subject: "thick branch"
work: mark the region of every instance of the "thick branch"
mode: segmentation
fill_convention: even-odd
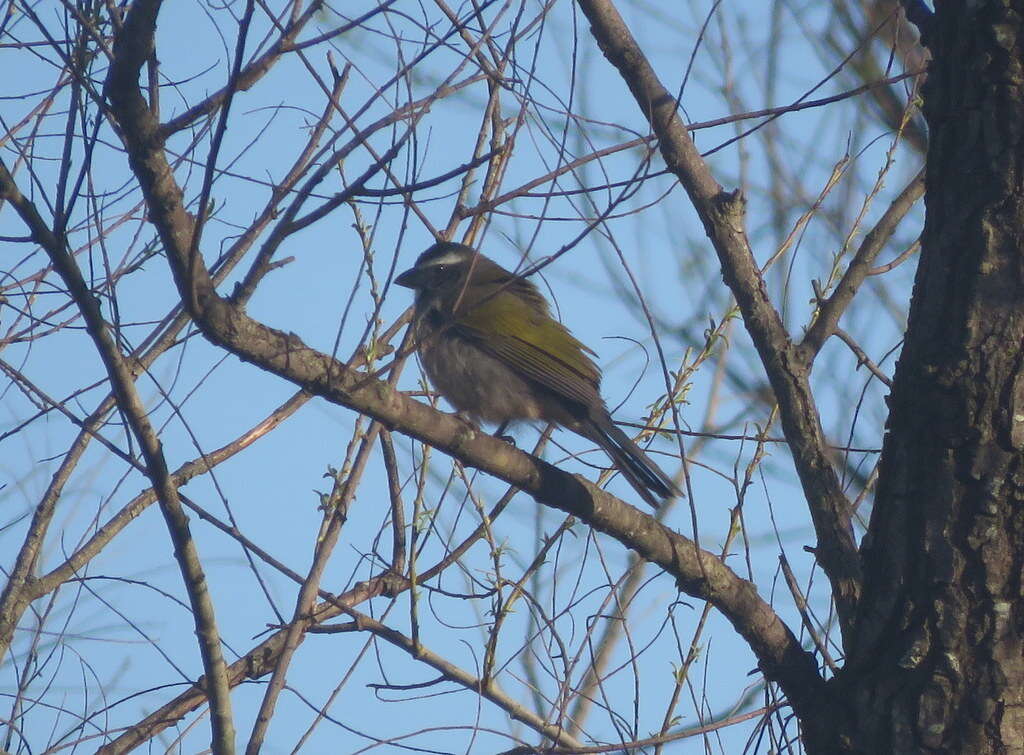
[[[500,477],[544,503],[567,511],[668,570],[687,593],[711,602],[725,614],[751,646],[767,676],[781,685],[795,706],[804,711],[815,705],[822,685],[812,654],[807,653],[750,582],[740,578],[712,554],[698,549],[695,544],[601,490],[490,436],[472,431],[464,422],[413,400],[381,382],[306,346],[296,335],[284,333],[257,322],[217,294],[201,257],[188,254],[194,226],[182,203],[182,196],[156,134],[154,115],[139,105],[141,98],[135,81],[114,65],[108,85],[112,106],[122,131],[133,170],[146,197],[150,218],[159,232],[181,296],[205,336],[215,344],[334,403],[346,406],[444,451],[471,466]]]
[[[710,601],[724,613],[752,647],[768,677],[781,684],[796,706],[813,702],[813,692],[821,683],[812,656],[806,653],[767,603],[760,598],[753,584],[740,578],[712,554],[698,549],[695,544],[605,492],[515,448],[501,440],[468,428],[462,420],[439,412],[306,346],[299,338],[261,325],[208,291],[199,297],[206,307],[196,319],[204,334],[212,341],[251,362],[337,404],[354,409],[514,485],[541,501],[574,515],[668,570],[688,594]]]
[[[469,465],[498,476],[545,503],[573,514],[668,570],[687,593],[710,601],[730,619],[754,650],[766,675],[781,684],[797,707],[812,704],[821,682],[813,659],[758,594],[754,585],[738,577],[712,554],[698,550],[693,543],[604,492],[489,435],[476,433],[454,416],[445,415],[305,345],[298,337],[264,326],[216,295],[200,260],[187,260],[187,240],[191,235],[188,217],[180,206],[164,201],[180,194],[160,149],[148,149],[137,141],[128,146],[136,172],[148,200],[152,219],[161,233],[182,297],[194,304],[193,317],[208,339],[249,361],[335,403],[349,407],[446,452]],[[136,133],[129,118],[121,122],[127,140]]]
[[[736,193],[724,192],[701,157],[677,112],[677,101],[661,82],[610,0],[576,0],[590,22],[592,32],[606,58],[618,69],[659,140],[659,148],[667,166],[683,184],[719,257],[724,278],[740,308],[747,329],[757,349],[778,402],[782,424],[811,513],[818,540],[816,556],[830,580],[845,637],[851,625],[861,586],[861,570],[850,522],[850,507],[827,455],[827,446],[808,380],[809,372],[772,304],[745,235],[743,199]]]

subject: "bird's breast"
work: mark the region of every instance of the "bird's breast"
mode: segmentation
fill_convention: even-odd
[[[532,385],[507,365],[463,337],[450,332],[444,333],[424,324],[418,331],[419,351],[423,367],[434,386],[452,406],[479,421],[497,424],[508,421],[541,419],[545,413]]]

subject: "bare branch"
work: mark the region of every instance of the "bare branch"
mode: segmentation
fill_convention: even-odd
[[[60,239],[55,236],[29,201],[21,194],[4,164],[0,160],[0,198],[11,203],[36,240],[45,250],[67,286],[86,322],[90,334],[103,361],[120,408],[125,415],[140,446],[175,548],[175,553],[191,602],[204,665],[210,685],[214,752],[228,755],[234,752],[234,733],[229,692],[214,611],[199,556],[189,531],[188,520],[182,509],[176,486],[172,482],[157,434],[148,419],[147,412],[137,391],[129,365],[116,343],[76,263]]]
[[[678,177],[694,205],[718,255],[726,283],[734,294],[778,401],[782,423],[810,509],[818,538],[815,554],[830,579],[844,631],[852,626],[861,583],[861,569],[850,523],[851,509],[826,452],[827,447],[808,380],[809,368],[796,349],[770,299],[745,235],[743,201],[739,194],[724,192],[699,154],[677,112],[677,100],[663,86],[616,9],[610,0],[577,0],[590,22],[593,35],[607,58],[617,68],[659,139],[659,148],[670,170]]]

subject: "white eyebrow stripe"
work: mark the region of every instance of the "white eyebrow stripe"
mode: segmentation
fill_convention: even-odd
[[[463,253],[456,251],[450,251],[437,258],[424,262],[424,266],[435,266],[457,264],[465,261],[465,256]]]

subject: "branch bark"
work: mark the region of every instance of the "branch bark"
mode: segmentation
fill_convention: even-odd
[[[658,138],[660,151],[670,171],[678,177],[695,208],[718,255],[724,279],[735,297],[778,402],[781,421],[810,510],[818,541],[815,554],[830,581],[845,642],[852,626],[861,587],[861,568],[851,526],[851,508],[827,455],[827,445],[809,383],[810,365],[793,343],[771,301],[744,232],[744,202],[737,192],[728,193],[719,185],[694,144],[677,111],[678,101],[663,85],[611,0],[576,0],[591,24],[591,31],[606,58],[617,68]]]

